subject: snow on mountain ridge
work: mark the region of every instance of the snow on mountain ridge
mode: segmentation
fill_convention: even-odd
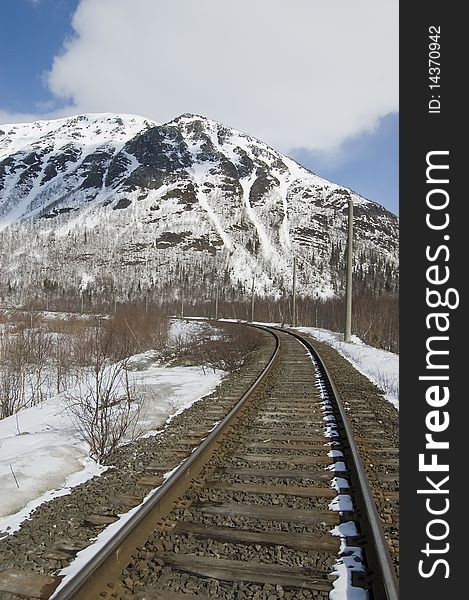
[[[0,124],[0,160],[9,155],[29,149],[33,149],[42,143],[51,142],[56,151],[68,143],[76,143],[80,141],[83,145],[96,146],[111,142],[124,142],[131,138],[147,125],[152,126],[158,126],[156,122],[139,116],[127,114],[99,113],[88,113],[80,115],[51,120],[40,120],[29,123]]]
[[[259,293],[278,293],[289,284],[293,254],[311,267],[314,274],[299,278],[300,289],[316,295],[330,295],[339,292],[343,284],[342,267],[344,255],[348,197],[354,200],[357,250],[362,255],[356,266],[364,276],[383,279],[380,285],[391,285],[397,266],[397,219],[382,207],[312,173],[255,138],[202,116],[184,114],[162,125],[134,115],[87,115],[31,124],[0,126],[0,213],[0,229],[4,226],[4,237],[22,239],[28,230],[27,250],[13,243],[12,252],[17,258],[5,266],[14,280],[27,256],[37,256],[37,245],[43,247],[42,271],[48,272],[47,280],[78,284],[85,261],[98,283],[103,268],[116,278],[116,268],[125,268],[133,286],[157,286],[154,273],[158,271],[158,284],[174,280],[179,265],[191,265],[211,273],[223,272],[228,285],[246,287],[255,275]],[[38,275],[31,271],[29,278],[39,284]],[[65,265],[66,275],[58,273],[58,265]]]

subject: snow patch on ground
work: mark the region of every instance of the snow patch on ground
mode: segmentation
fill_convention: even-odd
[[[103,472],[103,468],[89,459],[87,445],[80,437],[67,410],[66,392],[52,397],[40,405],[31,407],[0,421],[0,487],[2,491],[0,498],[0,531],[13,532],[35,507],[57,496],[69,493],[71,488]],[[225,373],[196,367],[165,367],[154,361],[152,353],[145,353],[131,358],[134,369],[129,372],[130,383],[134,385],[138,394],[144,398],[144,410],[139,424],[148,433],[158,433],[170,417],[189,407],[200,398],[211,393],[221,381]]]
[[[171,320],[169,332],[169,341],[170,345],[180,340],[184,342],[188,341],[193,336],[203,333],[209,327],[208,323],[198,322],[189,317],[182,319],[175,319]]]
[[[328,344],[335,349],[359,371],[385,392],[384,397],[398,409],[399,405],[399,355],[369,346],[356,336],[352,336],[352,343],[344,343],[342,334],[323,329],[310,327],[300,327],[296,328],[299,332],[308,334],[320,341]]]

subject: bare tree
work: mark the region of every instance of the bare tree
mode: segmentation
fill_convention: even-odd
[[[44,400],[44,389],[47,383],[46,370],[50,360],[52,345],[52,340],[50,335],[42,329],[34,330],[30,329],[25,332],[26,341],[29,349],[28,356],[28,361],[31,373],[30,378],[30,395],[29,404],[34,405],[40,403]]]
[[[17,334],[10,337],[6,336],[2,336],[0,342],[0,417],[5,418],[24,408],[26,404],[26,346],[23,335]]]
[[[189,333],[184,336],[176,338],[181,347],[173,347],[177,352],[178,357],[184,359],[186,364],[196,364],[209,367],[215,370],[234,371],[240,368],[249,354],[261,345],[262,341],[259,332],[251,328],[229,323],[219,324],[216,332],[209,328],[205,328],[201,331]]]
[[[98,462],[103,462],[110,452],[125,440],[134,440],[142,433],[138,425],[143,406],[142,400],[138,398],[134,388],[129,381],[126,359],[114,363],[111,358],[113,345],[113,332],[98,325],[89,333],[87,349],[90,353],[91,365],[84,369],[84,381],[75,392],[67,394],[69,412],[82,438],[88,443],[90,456]]]
[[[14,414],[23,408],[25,404],[25,374],[19,371],[12,370],[8,368],[4,368],[0,374],[0,420]]]

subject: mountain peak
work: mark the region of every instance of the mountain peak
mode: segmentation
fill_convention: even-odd
[[[183,120],[201,120],[207,122],[212,121],[206,117],[198,114],[187,112],[178,116],[170,121],[171,122],[179,122]]]
[[[350,192],[355,205],[356,250],[361,253],[368,273],[379,263],[389,275],[397,270],[397,219],[378,205],[312,173],[259,140],[203,116],[186,113],[163,125],[136,115],[80,114],[59,120],[1,126],[4,133],[0,140],[0,223],[11,246],[11,232],[30,249],[13,245],[12,253],[17,253],[15,276],[30,272],[37,260],[37,273],[43,273],[36,246],[43,248],[45,239],[53,233],[53,258],[48,267],[50,278],[58,277],[54,270],[60,266],[67,281],[79,281],[86,262],[91,260],[95,282],[103,278],[102,271],[113,272],[115,263],[132,266],[132,277],[154,283],[157,272],[159,285],[174,279],[175,265],[203,265],[234,285],[247,286],[255,275],[259,293],[278,293],[290,284],[292,255],[314,265],[312,276],[300,284],[314,295],[330,295],[340,291],[344,278],[336,271],[344,254],[347,216],[347,197]],[[25,241],[24,232],[29,231],[30,238]]]

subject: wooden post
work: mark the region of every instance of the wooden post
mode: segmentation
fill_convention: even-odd
[[[297,326],[297,320],[296,297],[296,276],[297,260],[295,256],[293,259],[293,283],[292,306],[292,326],[295,327]]]
[[[254,320],[254,314],[255,294],[255,278],[253,277],[252,285],[251,300],[251,317],[250,321],[253,322]]]

